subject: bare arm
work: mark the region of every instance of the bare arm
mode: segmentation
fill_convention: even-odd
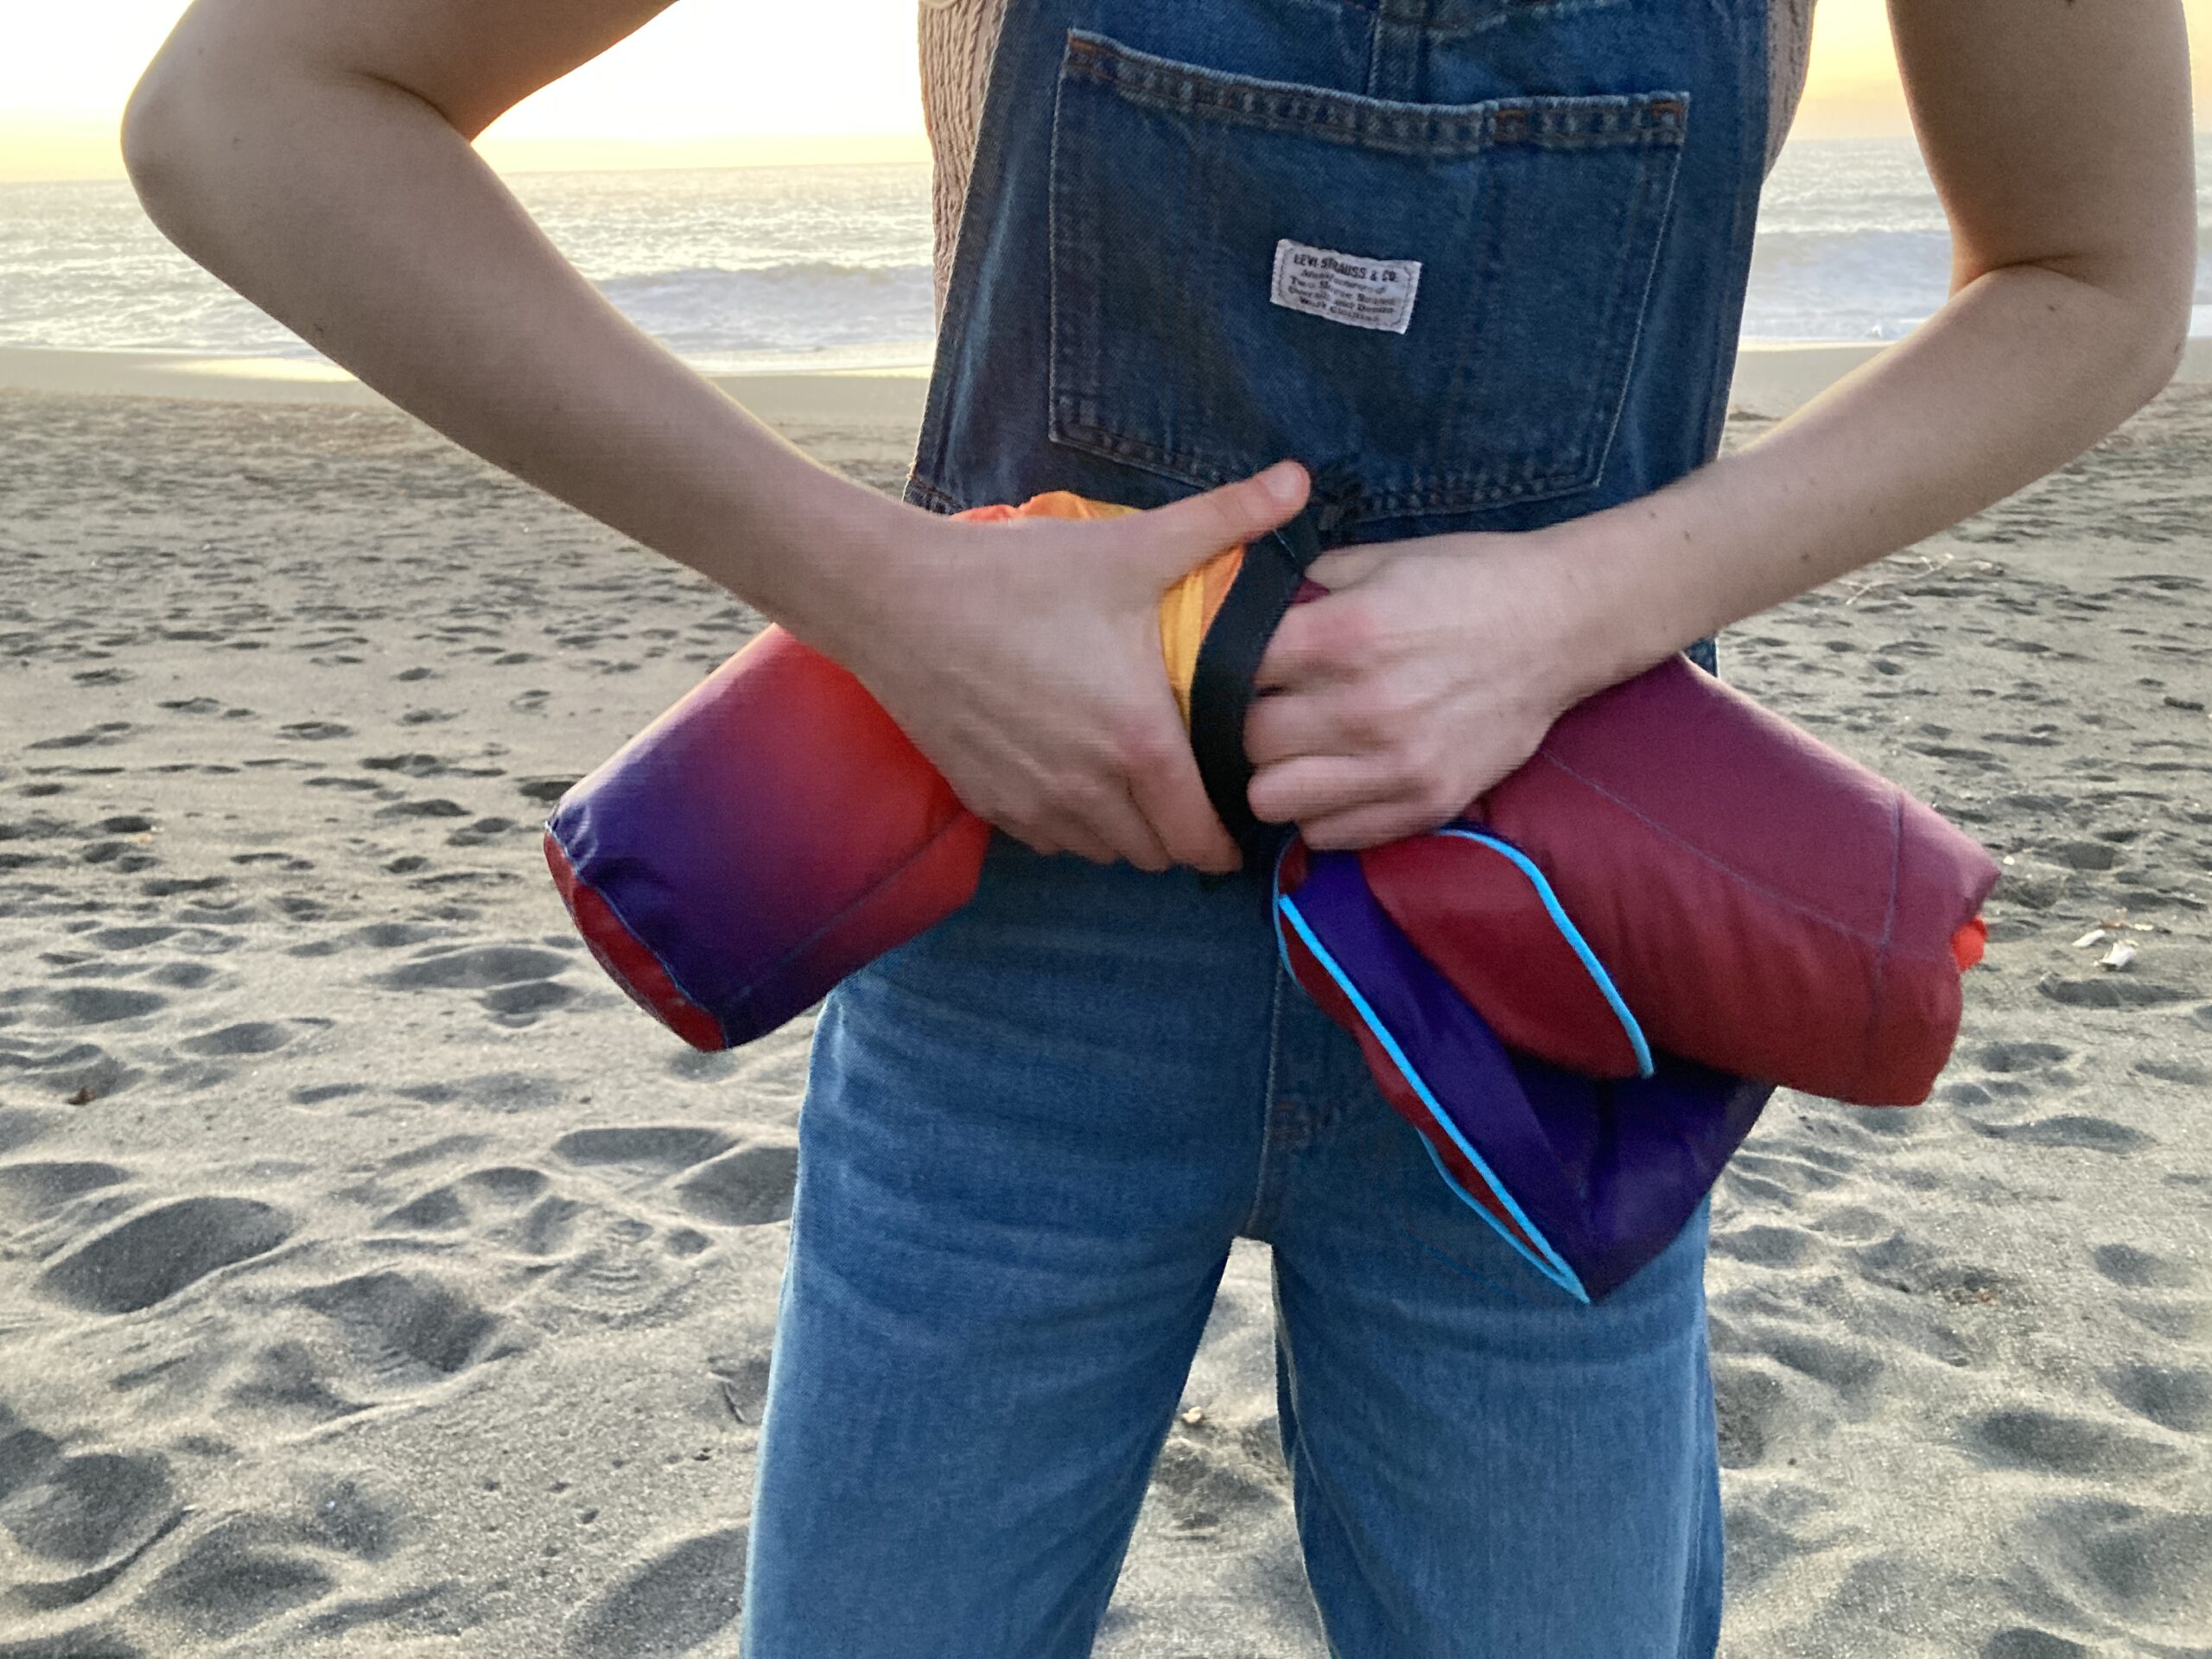
[[[1890,0],[1910,111],[1953,232],[1952,295],[1927,324],[1793,414],[1754,445],[1621,513],[1622,549],[1589,569],[1594,581],[1630,580],[1662,609],[1598,656],[1603,667],[1635,669],[1698,637],[1955,524],[2063,464],[2109,433],[2171,379],[2185,344],[2197,245],[2187,44],[2178,0]]]
[[[334,0],[200,0],[185,15],[132,95],[123,127],[125,161],[149,216],[195,260],[378,391],[470,450],[738,593],[772,616],[798,610],[809,561],[856,556],[894,519],[895,505],[809,461],[620,316],[547,240],[469,142],[506,108],[646,22],[668,0],[392,0],[368,8]],[[800,522],[817,527],[803,558],[788,543]]]
[[[2188,58],[2179,0],[1890,0],[1910,108],[1953,231],[1953,293],[1929,321],[1745,448],[1638,500],[1527,536],[1445,537],[1329,555],[1315,566],[1332,598],[1296,608],[1278,632],[1261,678],[1286,694],[1261,701],[1246,728],[1260,816],[1299,822],[1319,846],[1367,845],[1440,823],[1528,755],[1560,711],[1713,632],[1951,525],[2052,470],[2106,435],[2171,378],[2186,335],[2196,241]]]
[[[1303,495],[1276,500],[1250,480],[1109,524],[1025,524],[1021,537],[956,525],[842,478],[788,444],[625,319],[557,252],[470,143],[501,111],[645,23],[666,0],[195,0],[141,79],[124,118],[125,162],[149,216],[193,258],[395,403],[476,454],[728,588],[858,672],[975,810],[1040,849],[1229,868],[1236,853],[1205,798],[1161,664],[1150,607],[1174,575],[1290,516]]]

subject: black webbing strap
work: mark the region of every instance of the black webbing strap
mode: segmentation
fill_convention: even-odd
[[[1272,842],[1280,827],[1261,823],[1251,813],[1246,795],[1254,771],[1243,747],[1245,719],[1255,694],[1254,681],[1265,651],[1308,569],[1324,550],[1323,537],[1347,512],[1359,486],[1346,461],[1314,468],[1307,504],[1294,518],[1245,548],[1238,572],[1200,644],[1191,687],[1191,741],[1202,779],[1220,821],[1250,857]]]
[[[1198,769],[1214,809],[1230,834],[1250,852],[1263,828],[1250,812],[1246,793],[1254,772],[1244,750],[1244,723],[1255,694],[1254,680],[1264,652],[1306,572],[1320,551],[1309,511],[1300,515],[1258,541],[1247,544],[1236,575],[1200,644],[1191,687],[1191,739]]]

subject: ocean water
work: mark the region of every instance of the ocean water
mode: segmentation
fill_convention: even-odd
[[[927,366],[931,339],[930,174],[925,164],[516,175],[509,185],[554,242],[623,314],[697,367],[712,372]],[[151,226],[126,181],[0,184],[0,345],[171,352],[328,361],[322,354],[194,264]],[[1937,308],[1948,289],[1948,247],[1942,214],[1916,150],[1908,140],[1795,140],[1783,151],[1766,188],[1742,329],[1746,339],[1858,341],[1900,338]],[[2212,334],[2212,136],[2199,137],[2199,272],[2193,334]]]

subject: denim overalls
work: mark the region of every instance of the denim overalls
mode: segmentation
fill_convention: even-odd
[[[1221,882],[1037,855],[999,836],[969,906],[841,984],[817,1020],[750,1537],[743,1639],[747,1659],[1055,1659],[1089,1652],[1233,1239],[1264,1239],[1273,1249],[1279,1415],[1308,1576],[1331,1650],[1344,1658],[1678,1659],[1716,1647],[1722,1557],[1715,1433],[1703,1321],[1704,1211],[1661,1257],[1596,1307],[1567,1300],[1453,1195],[1370,1080],[1357,1049],[1281,972],[1260,871]],[[1011,0],[991,74],[907,500],[940,512],[1058,489],[1150,507],[1293,457],[1357,478],[1328,543],[1538,527],[1643,495],[1711,459],[1719,447],[1765,154],[1767,0]],[[1255,1605],[1249,1630],[1286,1615]]]

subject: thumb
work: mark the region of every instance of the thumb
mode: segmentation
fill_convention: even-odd
[[[1222,552],[1259,538],[1292,518],[1306,502],[1311,480],[1302,464],[1285,460],[1244,479],[1135,515],[1127,521],[1139,531],[1145,573],[1164,588]]]

